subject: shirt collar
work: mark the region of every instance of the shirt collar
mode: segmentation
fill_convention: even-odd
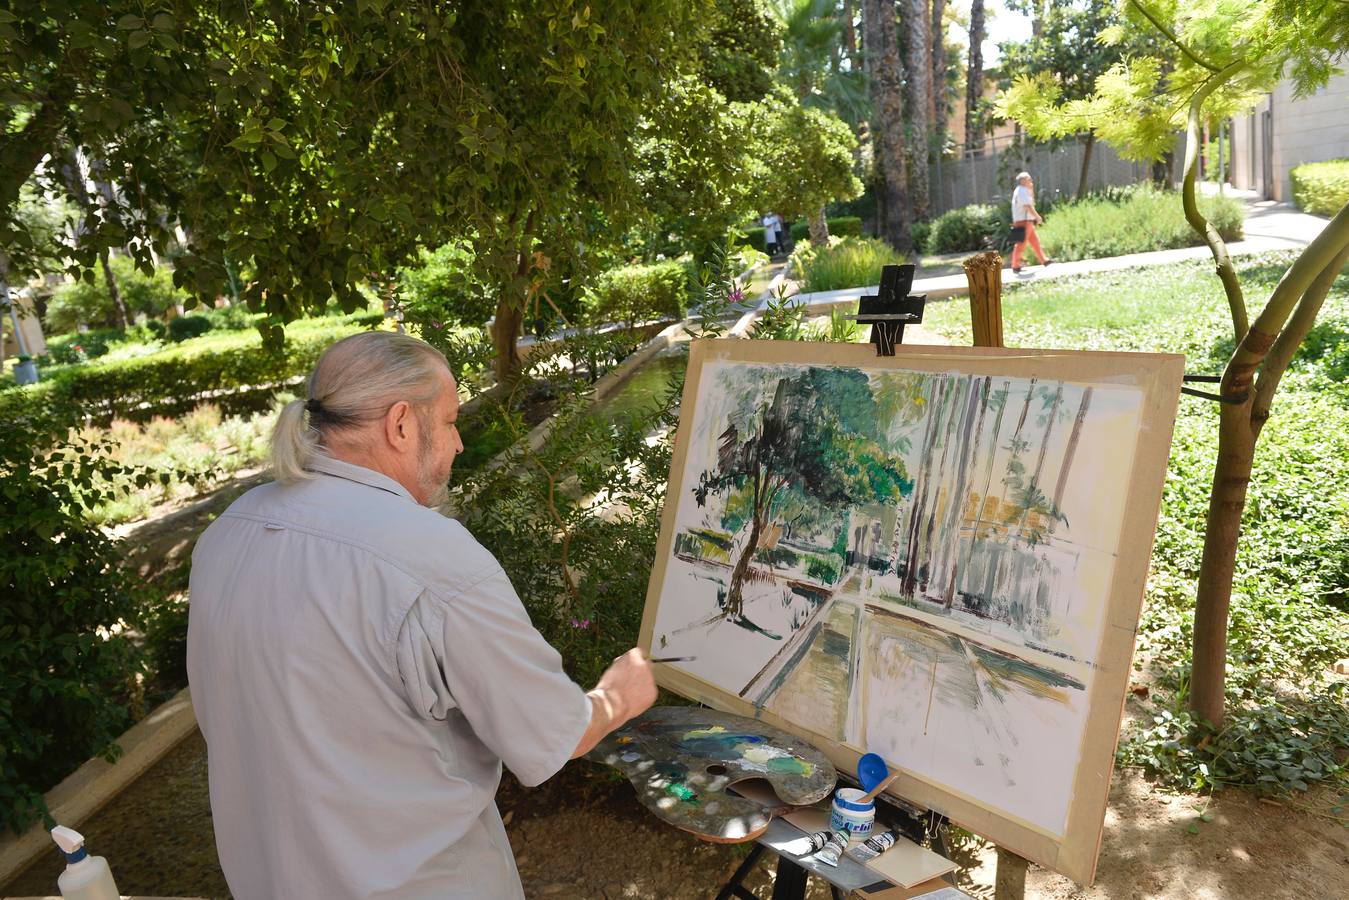
[[[321,454],[314,454],[304,467],[308,470],[344,479],[389,492],[407,499],[416,502],[408,490],[398,482],[385,474],[335,458]]]

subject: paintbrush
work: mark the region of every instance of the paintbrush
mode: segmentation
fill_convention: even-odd
[[[652,658],[648,661],[653,664],[660,663],[668,663],[694,661],[699,657],[696,656],[671,656],[667,657],[658,657]]]

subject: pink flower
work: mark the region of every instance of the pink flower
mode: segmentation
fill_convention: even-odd
[[[732,303],[741,303],[744,299],[744,291],[738,287],[728,292],[728,300]]]
[[[588,629],[592,623],[590,619],[579,620],[574,618],[571,621],[571,626],[575,629],[581,630]]]

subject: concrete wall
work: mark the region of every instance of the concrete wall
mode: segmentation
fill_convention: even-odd
[[[1290,171],[1299,164],[1349,156],[1349,73],[1333,77],[1326,87],[1309,97],[1294,99],[1292,84],[1283,82],[1257,106],[1253,114],[1235,119],[1232,124],[1232,182],[1235,187],[1256,191],[1267,198],[1282,201],[1292,201]]]

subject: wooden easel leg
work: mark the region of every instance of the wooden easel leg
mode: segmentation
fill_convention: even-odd
[[[1025,893],[1025,886],[1028,864],[1028,860],[998,846],[994,900],[1023,900]]]

